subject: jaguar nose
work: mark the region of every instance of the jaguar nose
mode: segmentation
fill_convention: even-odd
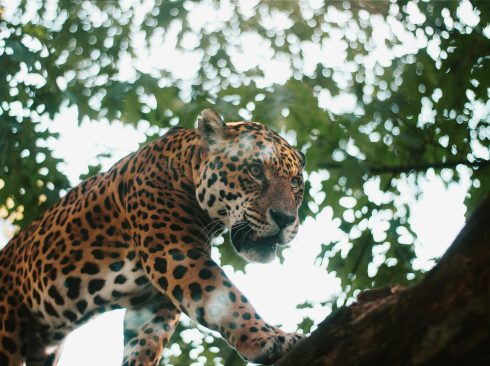
[[[284,229],[295,221],[296,217],[295,215],[288,212],[275,211],[275,210],[270,209],[270,213],[272,218],[276,224],[277,224],[280,229]]]

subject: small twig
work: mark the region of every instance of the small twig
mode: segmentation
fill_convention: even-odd
[[[361,262],[365,255],[367,251],[370,241],[368,240],[364,240],[361,252],[357,258],[350,273],[357,275],[357,271]]]

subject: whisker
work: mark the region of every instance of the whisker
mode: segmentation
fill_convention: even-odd
[[[213,220],[203,227],[201,228],[200,233],[207,237],[210,232],[214,230],[216,224],[220,222],[220,220],[218,219],[213,219]]]
[[[208,252],[211,246],[211,242],[214,236],[218,233],[221,228],[222,223],[220,219],[214,219],[200,229],[200,233],[205,239],[204,243],[203,244],[202,251],[205,255]]]
[[[250,229],[247,225],[243,225],[239,227],[234,233],[232,237],[232,239],[236,239],[239,232],[240,233],[242,231],[248,229],[246,228]]]
[[[251,233],[253,233],[253,229],[251,228],[250,227],[246,233],[245,231],[245,236],[247,236]]]

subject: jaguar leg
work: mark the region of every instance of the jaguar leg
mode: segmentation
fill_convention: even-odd
[[[0,365],[5,366],[20,366],[24,364],[24,359],[21,353],[22,345],[18,332],[19,323],[16,317],[14,308],[7,308],[4,306],[0,306]]]
[[[46,354],[41,356],[35,357],[28,357],[26,361],[26,366],[56,366],[58,362],[59,356],[60,355],[56,352],[52,352],[54,353]]]
[[[124,353],[123,366],[142,366],[157,365],[162,355],[164,347],[168,342],[180,318],[180,311],[175,307],[167,296],[158,294],[158,301],[152,302],[149,306],[127,309],[124,320]]]

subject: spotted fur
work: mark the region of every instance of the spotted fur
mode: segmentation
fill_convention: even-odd
[[[68,333],[97,314],[113,309],[126,308],[124,323],[124,365],[157,365],[182,312],[204,326],[217,331],[247,360],[270,364],[287,352],[301,337],[296,334],[288,334],[266,323],[210,257],[209,241],[228,227],[236,251],[249,260],[268,262],[274,257],[276,245],[288,243],[296,233],[298,225],[297,210],[303,196],[302,173],[304,157],[288,145],[286,141],[262,125],[250,122],[224,123],[213,110],[204,110],[199,117],[197,129],[172,128],[160,139],[121,160],[105,173],[94,176],[77,186],[38,219],[15,236],[0,253],[0,366],[54,365],[62,341]]]

